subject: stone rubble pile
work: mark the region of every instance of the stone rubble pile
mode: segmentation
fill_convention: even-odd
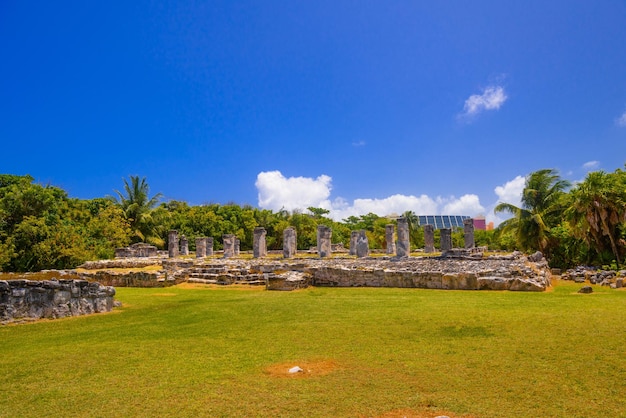
[[[598,284],[602,286],[609,286],[612,288],[620,288],[624,287],[624,281],[626,277],[626,270],[615,271],[611,270],[601,270],[591,267],[583,266],[579,266],[575,268],[567,270],[559,276],[561,280],[570,280],[579,283],[583,283],[588,282],[592,284]]]

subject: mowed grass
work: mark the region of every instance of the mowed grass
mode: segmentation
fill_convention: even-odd
[[[364,417],[432,417],[442,414],[455,417],[626,417],[626,291],[595,287],[593,295],[576,294],[581,285],[561,284],[544,293],[367,288],[314,288],[293,292],[272,292],[259,289],[221,288],[184,285],[162,289],[119,288],[117,298],[124,304],[113,313],[0,327],[0,417],[62,416],[67,417],[241,416]],[[287,369],[298,365],[306,371],[291,375]]]

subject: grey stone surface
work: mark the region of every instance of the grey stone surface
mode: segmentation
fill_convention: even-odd
[[[266,235],[267,233],[264,227],[256,227],[253,232],[253,257],[258,258],[265,257],[267,254]]]
[[[195,242],[196,250],[195,254],[197,259],[198,258],[202,258],[206,257],[206,250],[207,238],[205,237],[196,237]]]
[[[223,236],[224,258],[230,258],[235,256],[235,236],[232,234],[225,234]]]
[[[395,254],[396,250],[395,245],[395,225],[393,224],[390,224],[386,225],[386,254]]]
[[[361,258],[369,256],[370,251],[369,250],[369,245],[367,236],[365,230],[359,230],[358,233],[356,245],[356,257]]]
[[[291,258],[295,256],[297,252],[297,237],[295,228],[291,227],[287,227],[283,232],[283,258]]]
[[[427,224],[423,226],[424,235],[425,247],[424,249],[425,253],[432,253],[435,251],[434,242],[434,226],[429,224]]]
[[[189,249],[188,240],[185,235],[181,235],[180,240],[180,254],[183,255],[189,255]]]
[[[350,245],[349,250],[349,255],[355,255],[357,254],[357,250],[356,250],[359,233],[359,231],[351,231]]]
[[[146,257],[154,257],[158,256],[157,247],[144,243],[136,243],[127,247],[115,249],[115,258],[123,258]]]
[[[168,234],[168,254],[170,258],[173,258],[178,257],[179,253],[179,246],[178,231],[174,230],[170,230]]]
[[[104,286],[100,284],[83,280],[53,280],[40,281],[20,280],[0,281],[0,323],[4,324],[18,320],[28,319],[57,318],[112,311],[114,299],[115,289],[109,286]]]
[[[397,219],[397,235],[398,239],[397,241],[396,250],[397,256],[401,258],[410,256],[410,248],[409,233],[408,220],[403,217]]]
[[[440,232],[440,249],[442,253],[444,252],[452,249],[452,244],[451,229],[449,228],[443,228],[439,230]]]
[[[464,228],[464,246],[466,249],[475,248],[474,231],[474,220],[471,218],[463,220]]]
[[[239,238],[235,238],[234,245],[234,254],[235,256],[239,256],[240,254],[240,250],[241,242]]]
[[[331,240],[332,236],[332,230],[330,227],[323,225],[319,225],[317,229],[317,248],[318,256],[323,258],[326,257],[330,257],[332,254]]]
[[[206,240],[206,256],[213,256],[214,254],[214,238],[212,237],[207,237]]]

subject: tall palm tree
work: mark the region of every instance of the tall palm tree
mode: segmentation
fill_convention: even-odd
[[[568,181],[561,179],[556,170],[552,169],[543,169],[532,173],[527,177],[521,200],[521,208],[508,203],[500,203],[494,208],[495,213],[509,212],[514,216],[501,225],[502,231],[511,230],[515,231],[518,244],[524,251],[538,250],[544,252],[548,244],[548,232],[551,227],[559,223],[559,217],[563,209],[560,203],[565,191],[570,185]]]
[[[626,220],[626,173],[618,170],[614,173],[607,173],[600,171],[588,173],[587,177],[572,190],[572,205],[566,213],[575,235],[582,239],[599,253],[606,245],[607,238],[612,252],[618,265],[621,264],[619,245],[620,227]]]
[[[129,176],[130,182],[124,179],[124,193],[115,190],[118,196],[117,203],[123,210],[133,232],[133,241],[138,241],[153,242],[157,237],[155,230],[155,225],[151,216],[154,208],[158,205],[159,201],[162,197],[161,192],[149,198],[149,186],[145,177],[141,178],[133,175]]]

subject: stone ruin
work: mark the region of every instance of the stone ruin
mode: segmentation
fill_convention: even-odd
[[[423,226],[425,245],[424,252],[427,253],[433,253],[435,249],[434,244],[434,226],[429,224]]]
[[[115,251],[115,257],[118,258],[155,257],[159,254],[156,247],[145,243],[137,243],[123,248],[117,248]]]
[[[224,252],[223,257],[226,258],[230,258],[235,256],[235,236],[232,234],[226,234],[222,236],[223,242]]]
[[[332,254],[331,240],[332,234],[332,230],[330,227],[323,225],[319,225],[317,228],[317,250],[319,257],[323,258],[326,257],[330,257]]]
[[[38,281],[19,279],[17,280],[0,280],[0,323],[5,324],[9,322],[47,318],[51,319],[111,311],[114,305],[115,288],[108,286],[102,286],[101,284],[84,280],[59,280],[55,279]]]
[[[295,256],[297,252],[297,234],[295,228],[289,227],[284,230],[283,235],[283,258],[291,258]]]
[[[266,236],[266,232],[265,228],[261,227],[254,228],[253,237],[253,257],[258,258],[265,257],[267,254]]]
[[[386,225],[386,254],[395,254],[396,250],[395,243],[395,225],[391,224],[387,224],[389,225]]]
[[[410,245],[409,234],[408,219],[402,217],[397,220],[397,236],[396,251],[397,257],[402,258],[410,256]]]

